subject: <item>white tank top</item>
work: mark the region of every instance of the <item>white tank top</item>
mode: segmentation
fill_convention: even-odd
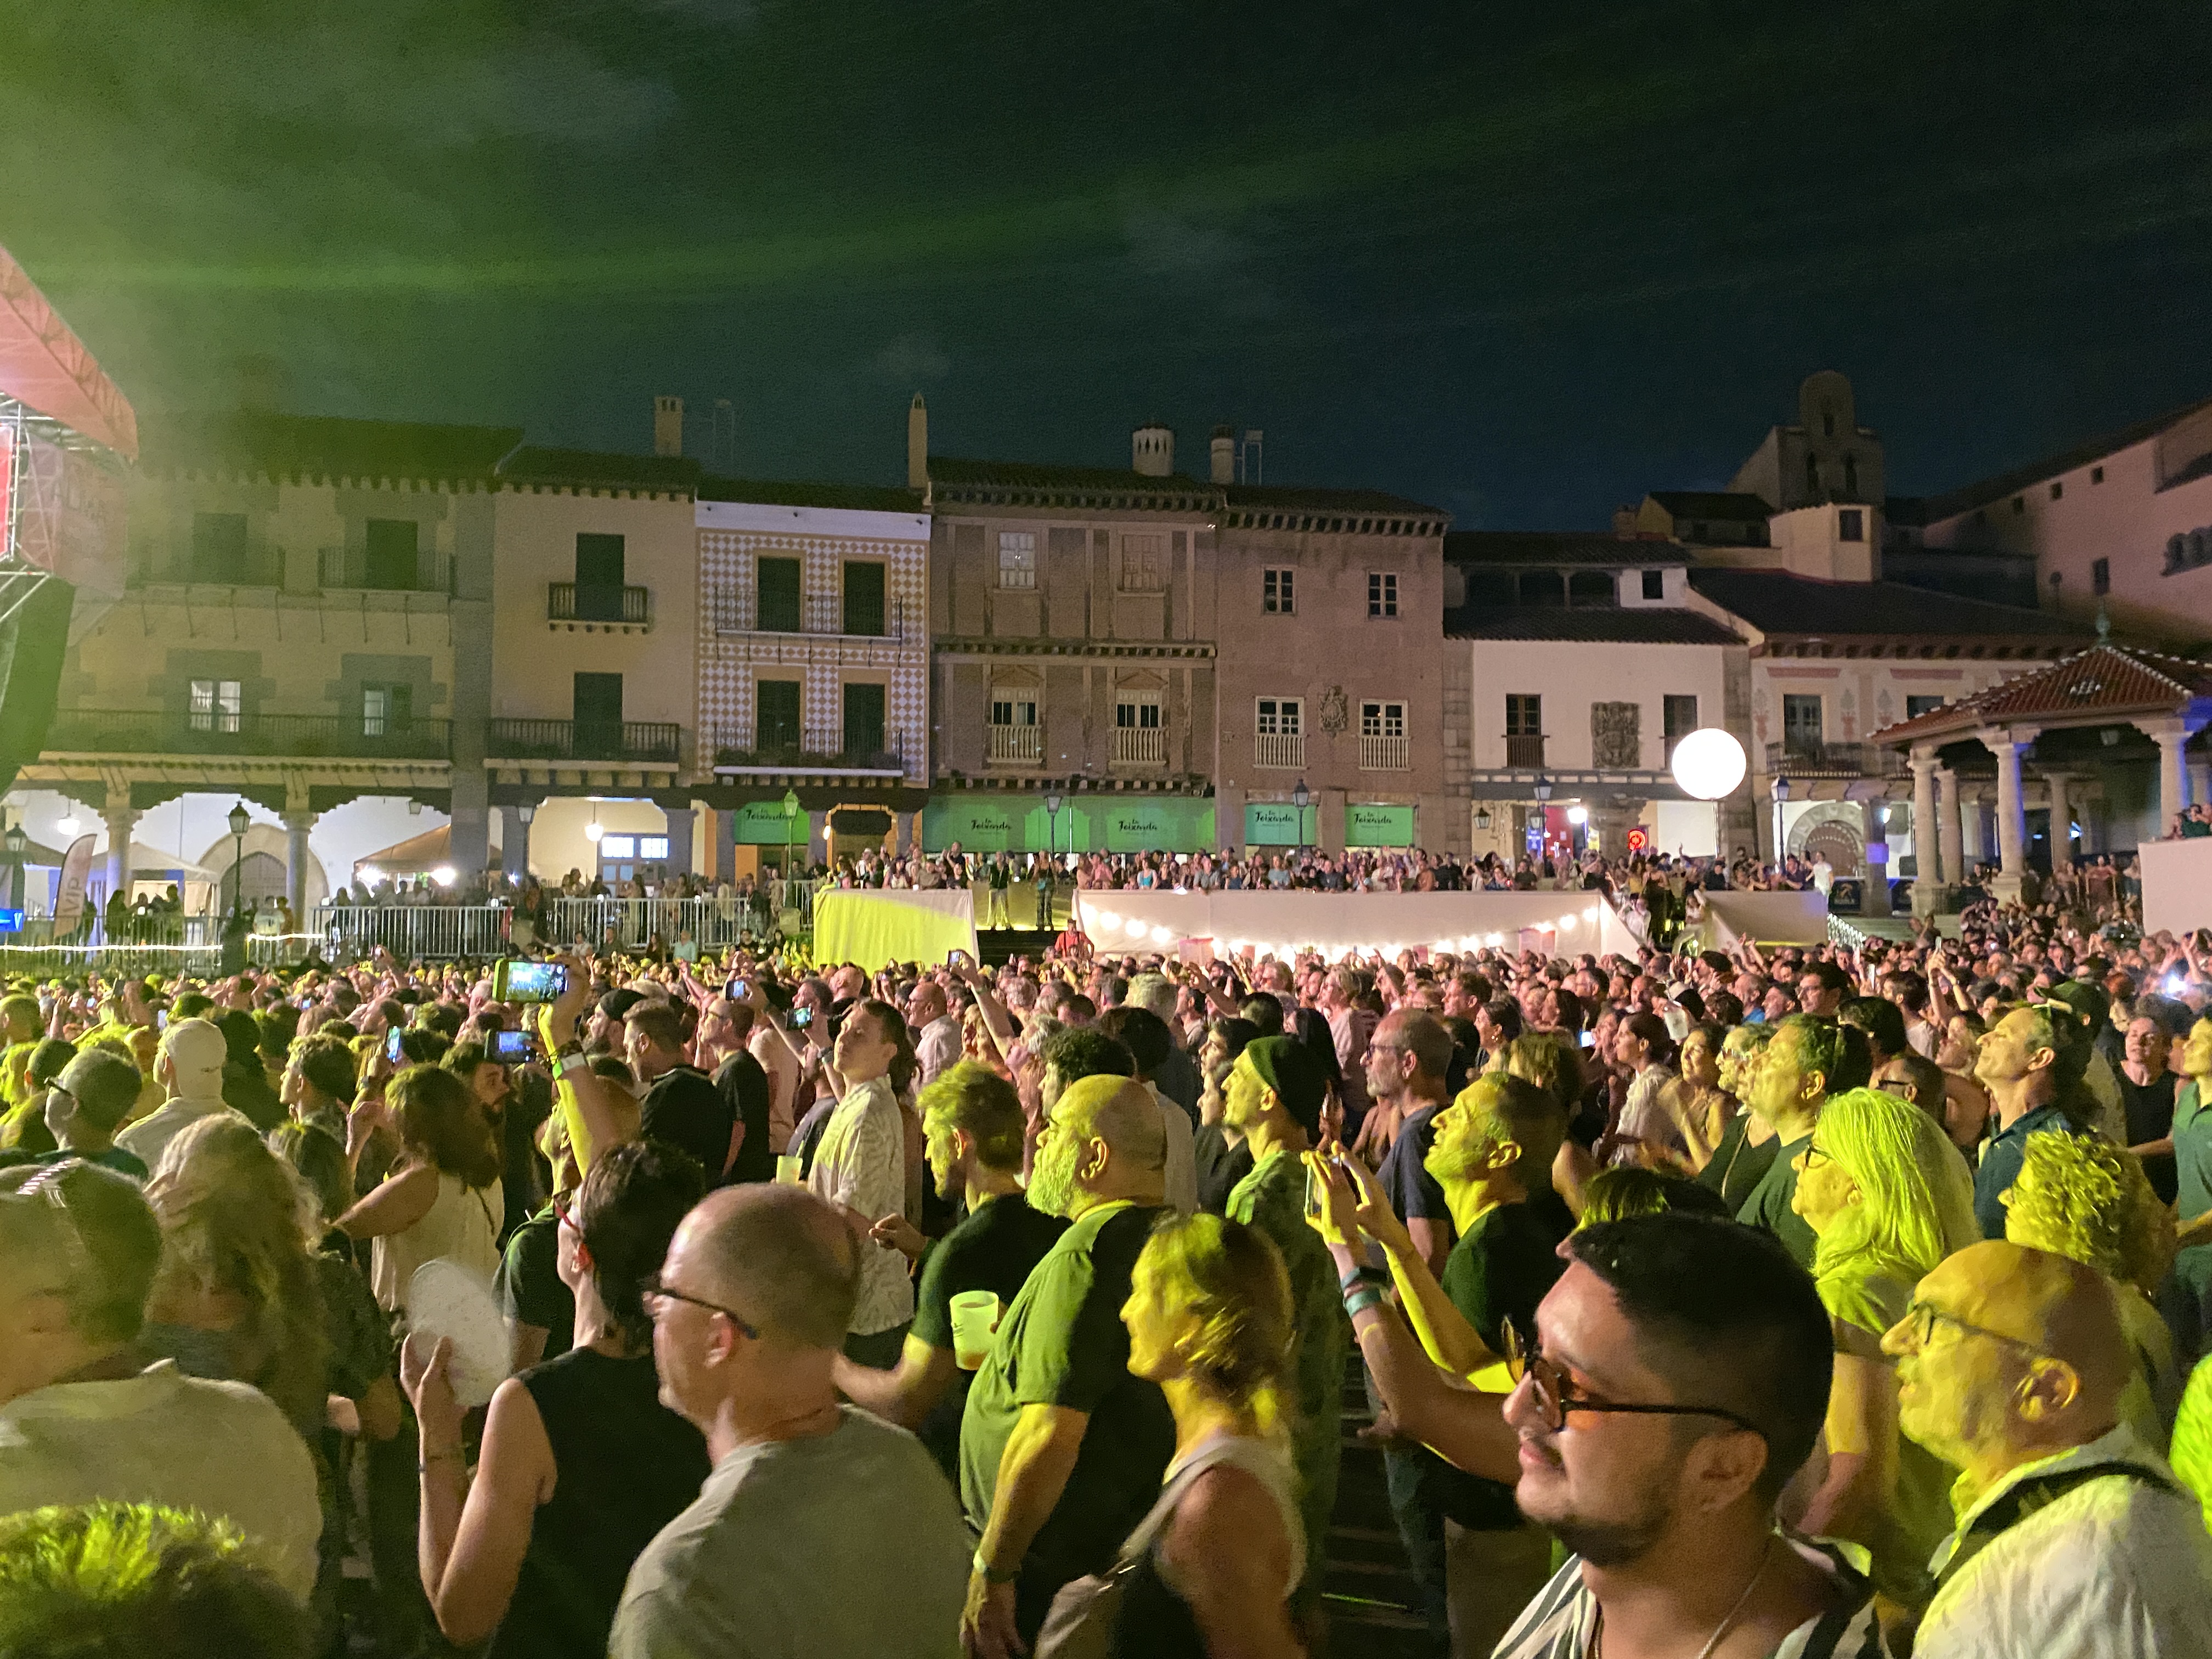
[[[436,1196],[428,1212],[401,1233],[375,1237],[372,1243],[371,1289],[380,1306],[388,1313],[404,1314],[407,1289],[416,1269],[431,1260],[450,1259],[489,1284],[501,1264],[496,1235],[504,1205],[501,1182],[495,1177],[486,1188],[469,1188],[459,1176],[441,1171]]]

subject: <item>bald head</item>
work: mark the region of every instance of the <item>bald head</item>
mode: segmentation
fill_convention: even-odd
[[[830,1206],[805,1188],[780,1184],[750,1183],[712,1192],[688,1213],[671,1246],[670,1261],[685,1270],[669,1277],[733,1310],[769,1340],[788,1346],[838,1349],[845,1340],[858,1290],[859,1259],[851,1231]]]
[[[1063,1092],[1054,1113],[1054,1123],[1079,1139],[1103,1140],[1116,1163],[1146,1170],[1164,1170],[1166,1153],[1165,1130],[1159,1106],[1148,1089],[1132,1079],[1103,1075],[1079,1079]]]
[[[1922,1284],[1921,1295],[1970,1322],[2070,1365],[2090,1391],[2106,1389],[2115,1398],[2131,1376],[2129,1350],[2110,1285],[2096,1270],[2063,1256],[2005,1241],[1984,1241],[1948,1256]]]

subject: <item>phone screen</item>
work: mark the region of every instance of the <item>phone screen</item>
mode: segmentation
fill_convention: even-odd
[[[555,1000],[567,988],[567,969],[559,963],[531,962],[508,958],[501,963],[495,990],[496,1000],[532,1003]]]
[[[404,1063],[405,1060],[403,1041],[404,1034],[404,1028],[393,1027],[387,1033],[385,1048],[386,1060],[395,1064]]]
[[[531,1034],[527,1031],[502,1030],[493,1034],[491,1053],[494,1059],[503,1064],[519,1064],[526,1062],[533,1057],[534,1047]]]
[[[749,981],[743,978],[732,978],[726,988],[726,995],[732,1000],[743,1000],[750,995]]]
[[[811,1026],[814,1017],[814,1010],[810,1006],[794,1006],[786,1022],[791,1029],[802,1030]]]

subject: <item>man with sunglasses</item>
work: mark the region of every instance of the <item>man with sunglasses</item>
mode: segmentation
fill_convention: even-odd
[[[2056,1255],[1995,1240],[1955,1253],[1921,1281],[1911,1305],[1882,1344],[1898,1359],[1899,1429],[1961,1472],[1952,1493],[1958,1528],[1939,1546],[1930,1565],[1937,1586],[1915,1638],[1917,1659],[1989,1659],[2033,1653],[2039,1659],[2149,1659],[2206,1652],[2207,1610],[2212,1607],[2212,1547],[2197,1504],[2162,1458],[2118,1418],[2119,1398],[2131,1375],[2131,1356],[2108,1283],[2090,1268]]]
[[[1832,1370],[1831,1323],[1811,1281],[1776,1240],[1730,1221],[1674,1212],[1588,1225],[1561,1247],[1570,1264],[1538,1309],[1504,1417],[1518,1437],[1517,1506],[1574,1552],[1496,1649],[1497,1659],[1584,1659],[1606,1653],[1873,1659],[1885,1652],[1869,1585],[1843,1563],[1776,1530],[1775,1499],[1814,1447],[1825,1416]]]
[[[663,1401],[700,1429],[714,1466],[698,1498],[649,1544],[631,1568],[609,1642],[610,1659],[750,1655],[763,1659],[942,1659],[958,1620],[968,1571],[968,1544],[951,1485],[915,1437],[839,1400],[833,1373],[859,1291],[860,1261],[850,1231],[826,1202],[797,1186],[755,1183],[711,1192],[678,1226],[660,1273],[645,1289]]]

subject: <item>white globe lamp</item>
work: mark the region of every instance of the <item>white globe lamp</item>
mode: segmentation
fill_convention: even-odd
[[[1725,730],[1708,727],[1698,730],[1681,739],[1674,750],[1671,770],[1675,782],[1692,799],[1717,801],[1739,787],[1747,773],[1747,757],[1738,739]]]

